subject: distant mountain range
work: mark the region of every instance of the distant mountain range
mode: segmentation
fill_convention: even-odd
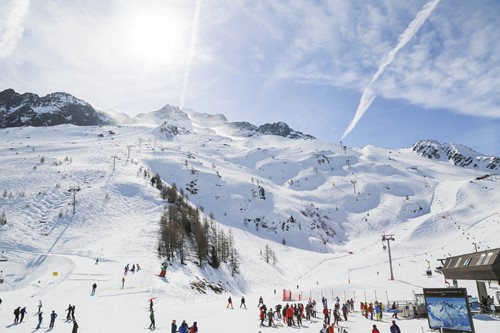
[[[197,113],[193,110],[182,110],[176,106],[168,105],[156,111],[145,113],[141,113],[134,117],[112,110],[97,110],[88,103],[69,94],[62,92],[53,93],[42,97],[32,93],[19,94],[11,88],[0,92],[0,128],[32,126],[36,127],[45,126],[53,126],[63,124],[71,124],[79,126],[95,126],[143,123],[167,127],[171,125],[177,128],[183,128],[189,132],[192,128],[193,122],[209,123],[230,128],[233,135],[247,136],[260,135],[276,135],[293,139],[316,139],[312,136],[293,130],[286,124],[282,122],[257,126],[247,122],[228,122],[225,116],[221,114],[214,115]]]
[[[176,135],[190,133],[201,126],[206,130],[242,137],[247,137],[263,135],[274,135],[294,139],[314,140],[314,136],[293,130],[285,122],[267,123],[259,126],[246,122],[229,122],[224,115],[200,113],[190,109],[181,109],[177,106],[167,105],[156,111],[138,114],[134,117],[112,110],[97,110],[88,103],[69,94],[62,92],[57,92],[41,97],[32,93],[19,94],[12,89],[8,89],[0,92],[0,128],[32,126],[53,126],[63,124],[71,124],[79,126],[96,126],[130,124],[147,124],[157,126],[166,137],[172,138]],[[500,169],[500,157],[485,156],[465,146],[457,144],[442,144],[433,140],[421,140],[412,147],[413,151],[426,158],[449,162],[457,166],[493,170]]]

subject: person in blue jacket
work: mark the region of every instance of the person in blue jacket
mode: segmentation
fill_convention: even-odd
[[[401,331],[399,327],[393,319],[392,324],[392,326],[390,328],[390,332],[393,333],[401,333]]]
[[[177,332],[182,333],[188,333],[189,329],[188,325],[184,319],[183,321],[180,327],[179,326],[179,331]]]

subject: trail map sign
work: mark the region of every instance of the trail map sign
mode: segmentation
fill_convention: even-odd
[[[450,333],[475,333],[466,288],[434,288],[423,290],[428,313],[428,317],[429,327],[436,330],[443,329],[443,332]]]

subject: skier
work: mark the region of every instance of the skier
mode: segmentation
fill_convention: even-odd
[[[380,333],[380,332],[375,324],[373,326],[372,333]]]
[[[75,319],[75,305],[73,305],[71,311],[71,315],[73,322]]]
[[[14,324],[17,324],[19,322],[19,318],[20,312],[21,307],[19,307],[15,309],[13,313],[15,315]]]
[[[393,333],[401,333],[401,331],[399,327],[393,319],[392,324],[392,326],[390,328],[390,332]]]
[[[179,331],[177,332],[182,333],[188,333],[188,330],[189,328],[185,320],[183,320],[183,321],[180,327],[179,326]]]
[[[375,315],[375,319],[376,321],[380,321],[381,319],[381,310],[380,306],[378,302],[375,302],[375,309],[374,307]]]
[[[155,328],[155,322],[154,311],[152,311],[154,310],[150,311],[150,320],[151,322],[149,328],[150,330],[154,330]]]
[[[76,321],[77,320],[73,320],[73,324],[72,333],[77,333],[78,327],[79,327]]]
[[[273,313],[272,307],[269,307],[269,309],[267,313],[268,321],[268,326],[271,327],[272,327],[274,314]]]
[[[398,308],[395,301],[394,303],[393,301],[392,307],[391,305],[391,309],[393,312],[392,318],[398,319],[397,315],[399,311],[398,312]]]
[[[263,321],[264,323],[265,317],[266,312],[265,312],[261,307],[259,316],[261,323],[260,321],[260,326],[264,326]]]
[[[296,316],[297,320],[297,326],[301,327],[302,325],[302,315],[303,315],[300,307],[300,303],[299,306],[296,307],[294,314]]]
[[[39,300],[38,308],[38,312],[36,313],[40,313],[41,312],[42,304],[41,300]]]
[[[20,316],[21,314],[20,321],[18,322],[22,322],[24,318],[25,315],[27,314],[26,307],[23,307],[20,311]]]
[[[226,308],[232,307],[230,308],[233,309],[232,299],[231,296],[229,296],[228,301],[227,307]]]
[[[172,320],[171,327],[171,333],[177,333],[177,329],[176,320],[174,320],[176,319]]]
[[[245,300],[244,296],[242,296],[240,305],[240,309],[243,305],[246,310],[246,307]]]
[[[149,310],[152,311],[153,311],[153,301],[152,297],[149,301]]]
[[[342,307],[342,311],[345,322],[346,320],[347,322],[348,308],[349,301],[348,304],[346,304],[344,303]]]
[[[95,282],[92,286],[92,291],[91,295],[95,295],[96,287],[97,289],[97,285]]]
[[[197,333],[198,331],[197,322],[196,321],[192,323],[194,324],[189,328],[189,333]]]
[[[38,324],[36,328],[37,330],[40,329],[42,322],[43,319],[42,312],[38,312]]]
[[[65,311],[67,312],[67,315],[66,320],[69,321],[71,320],[71,316],[72,306],[70,303],[68,307]]]
[[[264,305],[263,299],[261,295],[259,298],[259,302],[258,307],[262,306],[261,305],[261,304]]]
[[[126,278],[122,277],[122,284],[121,288],[123,289],[124,287],[125,279]]]
[[[52,312],[50,316],[51,319],[49,327],[51,329],[53,329],[56,317],[58,316],[53,309]]]
[[[320,330],[320,333],[327,333],[327,325],[325,324],[323,324],[323,328]]]

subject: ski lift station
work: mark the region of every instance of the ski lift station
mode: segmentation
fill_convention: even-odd
[[[447,258],[446,259],[441,270],[446,279],[457,280],[472,280],[476,281],[478,293],[478,298],[481,299],[488,296],[486,285],[486,282],[490,283],[493,282],[500,284],[500,248],[484,250],[483,251],[464,254]]]

